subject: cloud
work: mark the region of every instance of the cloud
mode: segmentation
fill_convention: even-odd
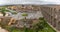
[[[60,0],[0,0],[0,5],[5,5],[16,4],[60,4]]]

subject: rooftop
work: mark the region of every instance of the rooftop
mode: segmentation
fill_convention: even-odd
[[[20,6],[16,5],[14,6],[8,6],[8,9],[18,11],[39,11],[40,9],[39,10],[40,6],[34,5],[18,5]]]

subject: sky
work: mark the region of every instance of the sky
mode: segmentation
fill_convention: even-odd
[[[5,5],[16,4],[39,4],[37,5],[44,4],[60,4],[60,0],[0,0],[0,5]]]

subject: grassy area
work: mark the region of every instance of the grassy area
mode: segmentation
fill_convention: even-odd
[[[39,32],[55,32],[57,31],[53,30],[47,23],[45,24],[46,26],[42,31],[40,30]]]
[[[40,21],[37,25],[33,25],[35,26],[31,29],[24,27],[24,29],[23,30],[13,27],[7,26],[5,29],[9,30],[11,32],[57,32],[51,28],[46,22],[44,19],[45,18],[40,18],[39,21]],[[39,26],[38,27],[38,28],[35,27]],[[35,30],[35,28],[36,28],[36,29]]]
[[[43,19],[45,18],[40,18],[40,22],[41,21],[45,23],[45,28],[44,29],[39,31],[40,32],[55,32],[57,31],[53,30],[53,28],[49,26],[45,20]]]

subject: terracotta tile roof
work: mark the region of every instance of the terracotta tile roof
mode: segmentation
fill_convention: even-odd
[[[38,6],[9,6],[8,9],[19,11],[29,11],[33,10],[34,11],[38,11],[40,7]]]

